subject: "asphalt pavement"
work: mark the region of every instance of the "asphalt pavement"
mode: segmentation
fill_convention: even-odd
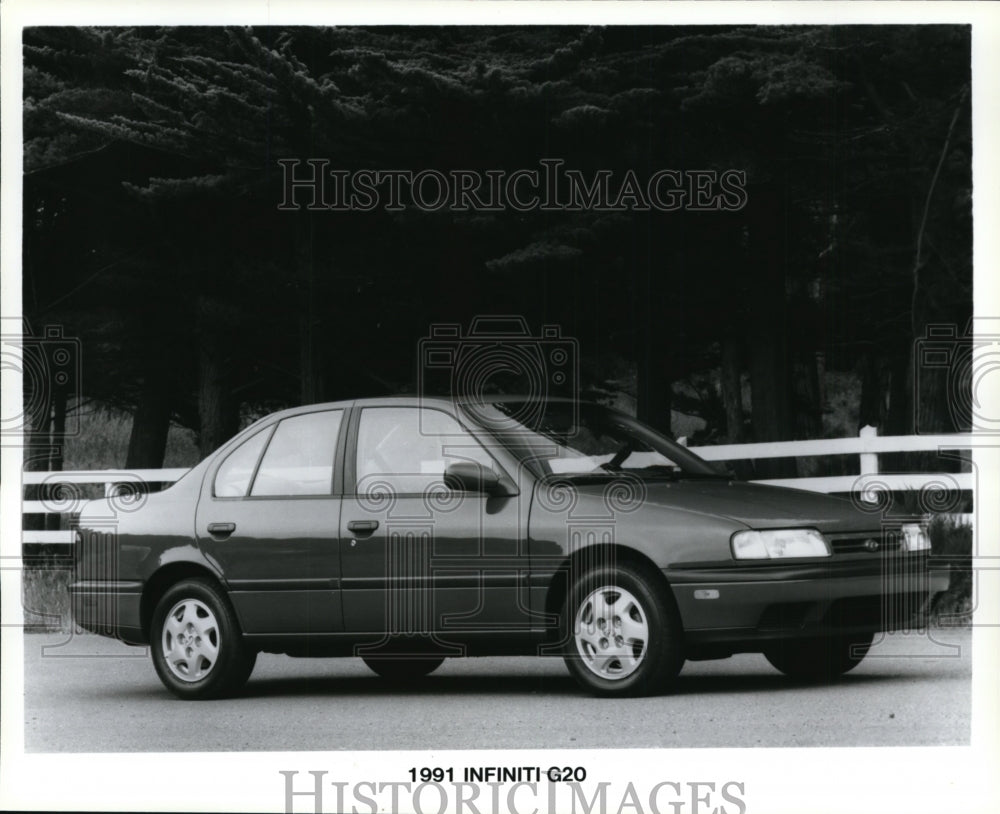
[[[357,659],[300,659],[262,654],[241,697],[196,703],[177,700],[162,687],[144,650],[88,635],[34,634],[25,636],[25,749],[29,752],[119,752],[439,749],[820,746],[960,745],[970,742],[971,633],[965,630],[887,635],[857,669],[832,685],[801,685],[784,678],[759,655],[739,655],[725,660],[686,663],[674,694],[650,698],[614,700],[592,698],[578,689],[560,660],[551,658],[483,658],[450,660],[430,676],[404,689],[384,682]]]

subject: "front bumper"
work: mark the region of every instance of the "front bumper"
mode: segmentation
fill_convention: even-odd
[[[922,626],[926,613],[935,596],[948,588],[949,576],[947,569],[929,569],[926,555],[916,554],[841,561],[755,564],[718,567],[666,569],[689,644],[726,644],[734,651],[752,650],[773,640],[842,634],[915,629]]]

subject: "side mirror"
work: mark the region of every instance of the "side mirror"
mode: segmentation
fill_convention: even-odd
[[[475,462],[467,461],[451,463],[446,467],[443,478],[446,486],[450,489],[456,491],[476,492],[490,494],[495,494],[501,490],[500,477],[493,471]]]

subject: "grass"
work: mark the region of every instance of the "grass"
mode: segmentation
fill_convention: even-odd
[[[63,451],[65,470],[88,470],[125,468],[132,420],[130,414],[105,407],[82,407],[76,425],[79,429],[66,439]],[[172,424],[169,431],[163,468],[193,467],[201,458],[193,430]]]
[[[130,414],[103,407],[83,407],[74,423],[74,430],[63,445],[63,470],[96,470],[125,468],[131,425]],[[26,558],[22,578],[22,602],[25,629],[29,631],[53,631],[70,632],[73,628],[67,588],[73,577],[72,563],[64,557],[43,556]],[[191,467],[201,459],[193,431],[179,426],[170,426],[163,468]],[[103,486],[96,484],[77,487],[78,496],[87,500],[103,496]],[[62,527],[67,527],[63,518]]]
[[[70,632],[73,626],[70,611],[68,588],[73,572],[72,566],[65,563],[65,559],[45,558],[47,560],[26,565],[22,573],[22,604],[25,630],[29,632]]]
[[[966,627],[971,625],[973,608],[973,573],[971,565],[973,532],[972,527],[949,515],[939,515],[934,517],[930,525],[932,553],[936,558],[946,558],[951,565],[949,587],[936,601],[931,614],[931,624],[943,627]]]

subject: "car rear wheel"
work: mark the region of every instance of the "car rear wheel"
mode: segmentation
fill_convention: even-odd
[[[398,681],[415,680],[430,674],[444,662],[444,658],[436,657],[419,657],[411,658],[400,656],[399,657],[363,658],[364,663],[378,675],[389,680]]]
[[[167,590],[157,605],[153,615],[151,633],[152,657],[156,671],[164,685],[181,699],[202,699],[219,697],[233,693],[244,685],[252,672],[257,654],[244,645],[235,615],[227,599],[213,583],[205,579],[193,578],[179,582]]]
[[[873,639],[873,633],[850,636],[813,638],[805,640],[790,640],[777,643],[764,652],[765,657],[775,668],[792,678],[815,681],[832,680],[855,668],[865,658]]]
[[[599,568],[582,575],[573,585],[564,608],[564,619],[568,629],[563,654],[569,671],[584,688],[597,695],[612,697],[640,696],[668,690],[683,664],[681,626],[672,598],[640,569],[623,564],[613,568]]]

